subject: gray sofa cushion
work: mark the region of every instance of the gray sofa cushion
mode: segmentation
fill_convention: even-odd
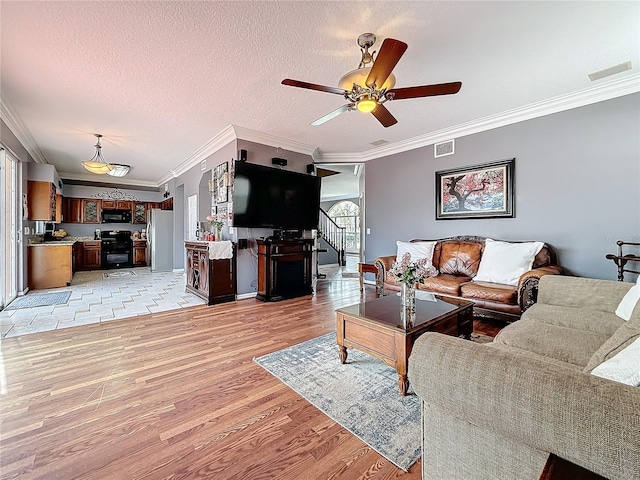
[[[514,323],[503,329],[495,338],[493,342],[513,347],[582,367],[586,365],[594,354],[611,335],[555,325],[527,318]]]
[[[522,320],[530,320],[554,325],[599,333],[610,336],[625,322],[613,313],[605,312],[592,308],[581,308],[566,306],[551,305],[538,303],[528,309],[522,316]]]
[[[634,314],[628,322],[622,321],[622,324],[611,337],[607,339],[595,353],[591,357],[584,368],[584,372],[590,372],[597,366],[614,356],[629,345],[638,338],[640,338],[640,315],[638,314],[640,308],[636,307]]]
[[[619,303],[627,292],[634,285],[632,283],[584,278],[550,275],[541,277],[537,303],[593,309],[605,312],[614,313]]]

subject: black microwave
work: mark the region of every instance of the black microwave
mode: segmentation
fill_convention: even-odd
[[[131,223],[131,210],[115,209],[102,209],[102,223]]]

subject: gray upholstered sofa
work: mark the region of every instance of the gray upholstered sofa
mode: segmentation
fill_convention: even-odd
[[[550,453],[609,479],[640,479],[640,389],[591,375],[591,369],[640,337],[640,301],[627,322],[614,314],[620,301],[633,284],[610,281],[551,275],[540,278],[537,303],[527,310],[519,321],[509,325],[501,331],[492,343],[480,344],[436,333],[426,333],[416,341],[409,363],[409,380],[422,403],[423,438],[422,479],[453,480],[482,479],[536,480],[540,478]]]

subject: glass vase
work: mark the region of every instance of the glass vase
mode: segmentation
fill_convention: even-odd
[[[401,292],[401,317],[404,329],[412,327],[415,319],[416,304],[415,289],[415,285],[413,284],[402,283]]]

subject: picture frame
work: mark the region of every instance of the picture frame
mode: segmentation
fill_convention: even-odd
[[[223,162],[223,163],[215,167],[214,172],[215,190],[214,195],[216,203],[223,203],[228,201],[227,177],[228,167],[228,162]]]
[[[436,212],[436,220],[455,219],[490,218],[515,218],[514,197],[514,180],[515,158],[488,163],[445,170],[435,172]]]

